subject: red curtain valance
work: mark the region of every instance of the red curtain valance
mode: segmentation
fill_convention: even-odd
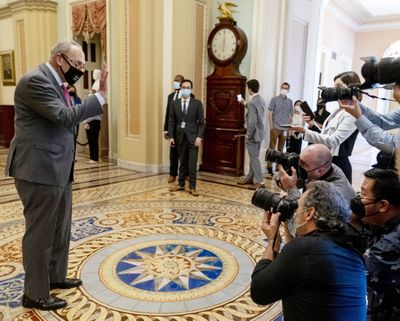
[[[106,51],[106,0],[98,0],[93,2],[82,4],[72,5],[72,28],[74,36],[82,35],[86,41],[93,37],[95,33],[100,33],[101,37],[101,46],[105,55]]]

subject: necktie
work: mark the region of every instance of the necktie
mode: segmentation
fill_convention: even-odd
[[[183,103],[183,115],[186,116],[187,112],[187,105],[186,107],[187,101],[184,100]]]
[[[70,95],[69,94],[67,89],[64,84],[61,84],[61,87],[65,98],[67,102],[67,106],[70,107],[71,105]]]

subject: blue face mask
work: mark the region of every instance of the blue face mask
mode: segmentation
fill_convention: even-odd
[[[189,97],[191,93],[191,89],[183,88],[185,89],[181,89],[181,91],[182,97],[187,98]]]
[[[174,81],[173,85],[175,90],[179,90],[180,88],[180,82]]]

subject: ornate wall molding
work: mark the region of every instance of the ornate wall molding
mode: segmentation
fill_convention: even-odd
[[[39,10],[52,11],[57,12],[57,10],[58,2],[54,0],[13,0],[15,1],[11,1],[7,2],[7,4],[10,8],[11,12],[14,13],[25,10]]]

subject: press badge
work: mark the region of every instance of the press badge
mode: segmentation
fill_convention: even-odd
[[[185,123],[183,120],[181,123],[181,128],[184,129],[185,127]]]

